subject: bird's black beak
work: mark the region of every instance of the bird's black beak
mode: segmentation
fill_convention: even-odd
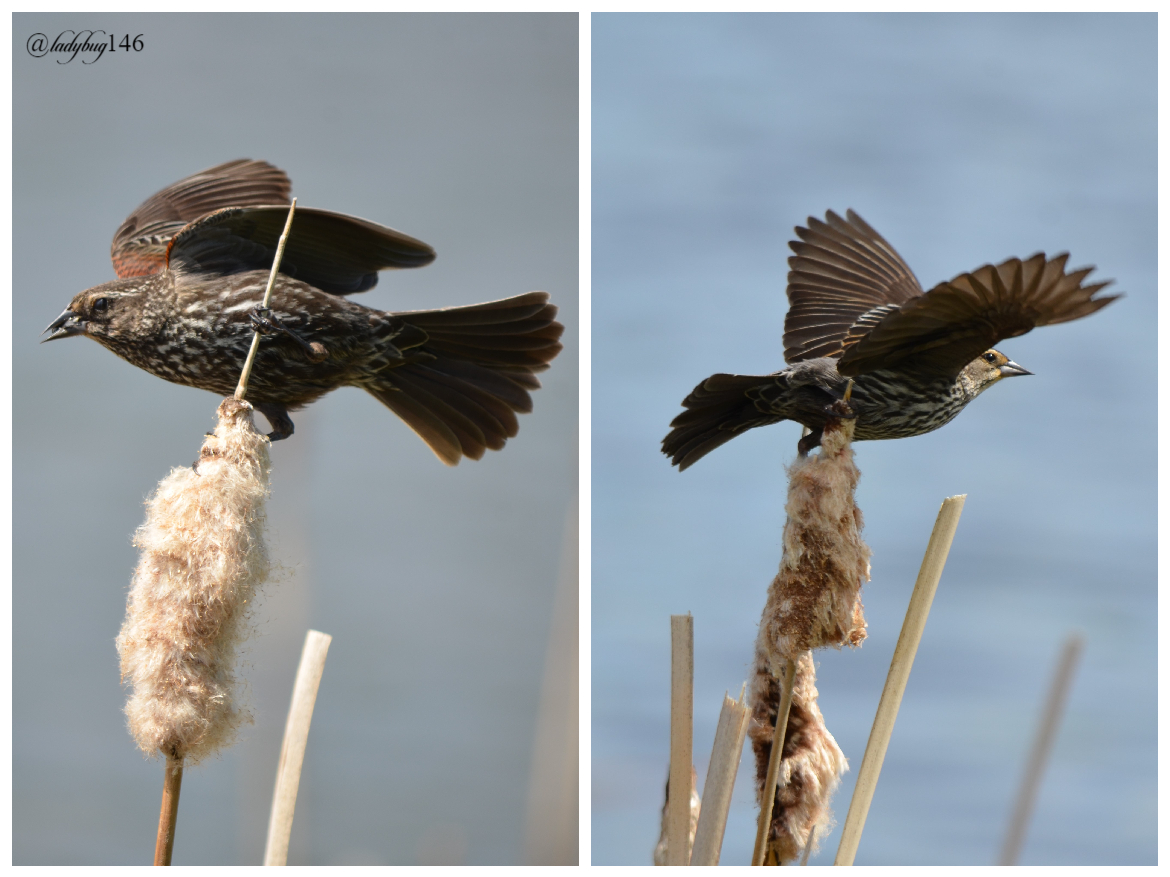
[[[44,332],[53,332],[46,338],[42,339],[42,343],[49,340],[77,335],[85,333],[86,323],[73,312],[67,309],[48,326]]]
[[[1032,375],[1033,373],[1025,369],[1013,361],[1010,360],[999,367],[1000,377],[1006,377],[1024,375]]]

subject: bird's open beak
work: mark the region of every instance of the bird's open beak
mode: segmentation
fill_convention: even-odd
[[[1013,361],[1009,361],[1003,365],[999,366],[1000,377],[1006,377],[1022,375],[1032,375],[1033,373],[1025,369]]]
[[[86,330],[86,322],[82,320],[72,311],[67,309],[49,325],[44,332],[53,332],[46,338],[42,339],[42,343],[49,340],[83,334]]]

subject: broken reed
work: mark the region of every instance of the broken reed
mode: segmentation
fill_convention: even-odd
[[[711,866],[718,865],[735,781],[748,723],[750,719],[750,711],[741,692],[740,700],[736,701],[725,695],[717,727],[707,774],[704,785],[702,804],[694,834],[694,841],[690,861],[690,865]]]

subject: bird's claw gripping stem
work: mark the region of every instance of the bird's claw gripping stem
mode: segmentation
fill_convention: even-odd
[[[798,453],[800,457],[807,457],[809,453],[819,445],[823,434],[823,429],[818,428],[816,429],[811,429],[808,434],[803,436],[798,443]]]
[[[833,418],[841,420],[846,420],[855,419],[857,415],[847,401],[843,399],[833,402],[825,408],[826,414]]]
[[[263,335],[286,335],[297,343],[303,350],[310,362],[320,362],[329,355],[324,345],[318,342],[308,342],[284,325],[275,315],[269,307],[257,306],[250,313],[250,321],[255,331]]]

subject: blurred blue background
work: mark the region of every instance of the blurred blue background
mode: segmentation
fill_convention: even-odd
[[[214,422],[217,396],[163,382],[83,339],[38,346],[41,331],[79,291],[113,278],[108,246],[118,225],[145,197],[182,177],[234,158],[266,159],[289,173],[299,204],[349,213],[400,229],[435,246],[439,258],[426,269],[383,273],[378,286],[358,299],[367,306],[400,311],[466,304],[546,289],[560,309],[565,345],[507,448],[449,470],[393,413],[358,388],[343,388],[295,415],[296,435],[274,446],[269,548],[287,573],[264,590],[241,669],[255,718],[236,746],[185,773],[174,853],[175,864],[259,864],[296,663],[309,626],[333,635],[310,735],[291,842],[290,864],[517,863],[525,859],[534,743],[559,581],[563,606],[575,611],[578,444],[578,20],[576,15],[176,15],[68,13],[13,18],[13,788],[12,851],[15,864],[147,864],[152,854],[162,781],[162,764],[145,762],[126,731],[115,647],[136,552],[129,539],[144,517],[142,501],[173,465],[189,465]],[[61,65],[25,52],[28,36],[81,28],[143,36],[144,50]],[[576,692],[576,666],[558,685]],[[557,636],[576,655],[576,638]]]
[[[834,800],[842,822],[905,608],[940,501],[949,494],[969,495],[897,723],[857,856],[857,864],[990,864],[995,861],[1061,642],[1075,628],[1087,644],[1021,859],[1024,864],[1154,864],[1156,860],[1156,404],[1156,19],[1154,15],[594,15],[592,21],[593,183],[592,862],[648,864],[656,840],[668,758],[669,614],[692,612],[695,618],[695,760],[702,783],[722,694],[745,681],[765,591],[779,563],[786,477],[801,427],[789,423],[751,431],[679,475],[657,449],[683,398],[698,381],[717,371],[764,375],[781,367],[788,242],[807,216],[854,208],[898,249],[926,288],[984,263],[1069,250],[1072,267],[1093,264],[1127,296],[1094,317],[1007,341],[1000,348],[1037,375],[995,387],[942,430],[922,437],[856,445],[873,578],[864,590],[870,636],[859,651],[818,653],[820,707],[851,765]],[[756,813],[749,753],[738,779],[721,863],[748,863]],[[840,829],[829,835],[813,864],[831,864]]]

